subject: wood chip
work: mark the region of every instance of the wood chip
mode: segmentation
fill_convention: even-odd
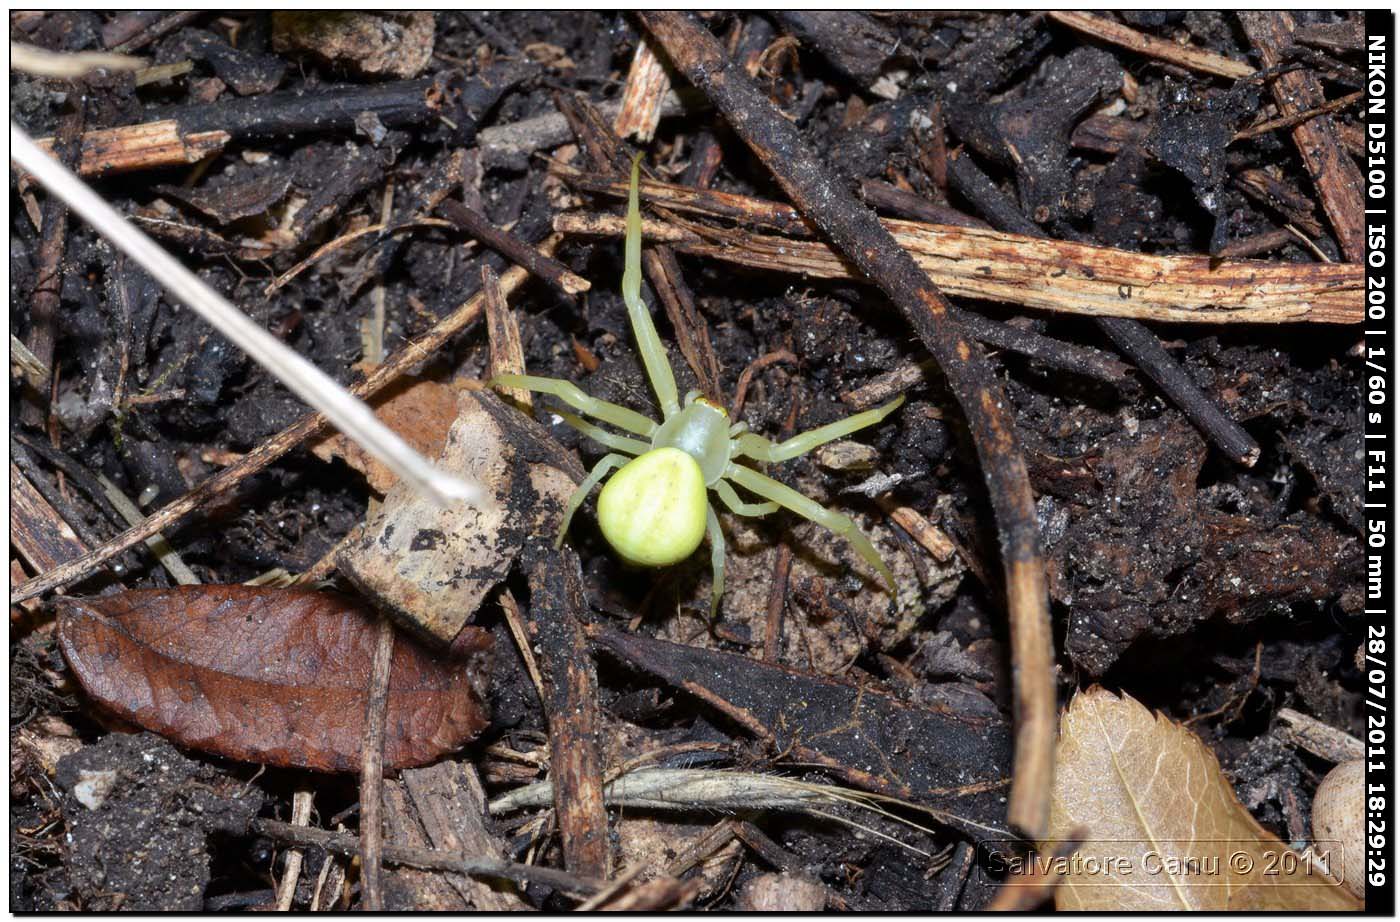
[[[82,137],[82,147],[78,168],[79,175],[91,176],[192,164],[221,150],[231,139],[231,135],[221,129],[184,134],[175,120],[165,120],[135,125],[85,132]],[[37,139],[36,145],[52,154],[53,138]]]

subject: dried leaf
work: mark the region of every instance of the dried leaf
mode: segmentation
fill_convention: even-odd
[[[1264,828],[1244,809],[1211,751],[1188,730],[1132,700],[1095,687],[1076,696],[1062,718],[1051,813],[1051,841],[1065,840],[1077,826],[1087,831],[1075,855],[1063,864],[1069,869],[1055,893],[1060,910],[1357,910],[1361,906],[1323,871],[1318,861],[1300,856]]]
[[[62,652],[88,694],[119,716],[181,744],[236,759],[324,771],[357,771],[376,632],[374,614],[347,596],[303,590],[207,585],[127,592],[100,598],[59,598],[58,634]],[[386,769],[426,764],[476,736],[488,723],[483,690],[489,671],[489,638],[484,634],[466,658],[454,660],[430,653],[402,634],[394,643],[384,757]]]
[[[456,389],[436,381],[405,378],[375,395],[369,401],[379,419],[421,454],[431,459],[440,453],[446,441],[448,431],[457,415]],[[310,448],[316,456],[327,461],[339,456],[352,468],[364,474],[371,488],[382,496],[399,480],[390,469],[365,451],[354,441],[337,432],[332,432],[311,443]]]
[[[285,196],[291,185],[291,172],[281,173],[266,173],[242,180],[211,184],[211,187],[186,187],[165,183],[155,187],[158,192],[185,203],[224,225],[245,217],[264,214]]]
[[[406,484],[397,484],[386,493],[380,509],[369,517],[357,539],[348,543],[337,556],[338,569],[361,593],[421,636],[448,645],[474,616],[487,594],[507,575],[527,536],[557,531],[560,511],[580,478],[576,465],[536,424],[489,393],[464,391],[454,397],[455,421],[450,420],[440,452],[429,454],[441,470],[484,484],[489,501],[477,507],[458,503],[443,509]]]

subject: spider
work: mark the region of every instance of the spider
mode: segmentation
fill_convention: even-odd
[[[562,420],[609,450],[569,498],[555,545],[561,545],[574,514],[597,484],[620,467],[604,486],[597,501],[598,522],[607,541],[627,563],[647,567],[666,567],[690,557],[708,533],[713,573],[710,615],[715,616],[724,588],[724,537],[706,491],[713,490],[729,511],[742,516],[763,516],[785,507],[846,539],[894,590],[894,578],[872,543],[849,517],[827,509],[801,493],[739,462],[739,458],[771,463],[794,459],[821,445],[882,421],[903,402],[903,395],[881,406],[803,433],[777,444],[747,430],[747,423],[732,423],[726,410],[691,390],[680,403],[674,375],[648,309],[641,298],[641,226],[638,185],[638,157],[632,166],[625,240],[625,264],[621,290],[648,379],[657,395],[664,419],[659,423],[631,409],[590,396],[568,380],[528,375],[501,374],[489,381],[491,386],[522,388],[554,396],[576,410],[630,434],[622,436],[566,411],[559,411]],[[765,499],[757,503],[742,500],[732,485],[737,485]]]

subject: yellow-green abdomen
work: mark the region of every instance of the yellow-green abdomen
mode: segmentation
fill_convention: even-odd
[[[678,448],[656,448],[634,459],[620,469],[607,481],[598,498],[598,521],[605,537],[622,558],[636,565],[658,567],[676,563],[690,556],[699,545],[705,533],[707,504],[705,483],[700,467],[693,457]]]

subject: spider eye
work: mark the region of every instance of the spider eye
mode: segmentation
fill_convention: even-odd
[[[699,465],[689,454],[676,448],[665,447],[652,450],[634,459],[617,471],[604,487],[598,498],[598,520],[604,535],[621,557],[635,565],[656,567],[673,564],[690,556],[700,544],[705,532],[707,503],[705,482]]]

